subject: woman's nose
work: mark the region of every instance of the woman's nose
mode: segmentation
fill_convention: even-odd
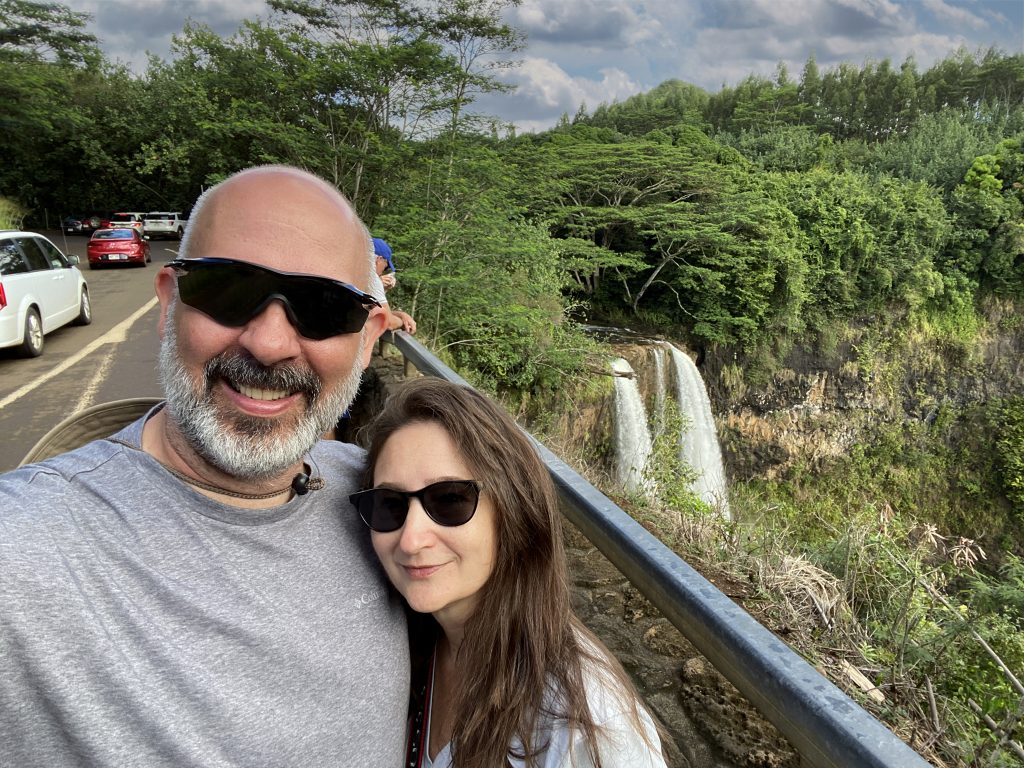
[[[409,499],[409,507],[406,519],[402,529],[399,545],[405,551],[410,552],[419,550],[431,545],[436,538],[436,523],[429,517],[418,499],[414,497]]]

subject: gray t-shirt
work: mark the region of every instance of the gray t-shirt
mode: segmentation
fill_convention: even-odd
[[[369,543],[369,535],[348,502],[364,457],[355,446],[322,440],[308,461],[327,486],[268,510],[246,510],[214,502],[176,479],[140,449],[143,419],[108,440],[97,441],[62,456],[0,476],[0,764],[15,766],[268,766],[398,766],[402,761],[408,692],[408,653],[402,608],[388,590]]]

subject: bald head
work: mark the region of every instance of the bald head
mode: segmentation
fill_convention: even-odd
[[[324,180],[298,168],[275,165],[247,169],[233,175],[205,192],[196,203],[180,248],[180,255],[185,258],[222,257],[244,260],[285,271],[317,274],[351,283],[364,290],[370,290],[374,273],[371,243],[366,229],[346,198]]]
[[[370,306],[357,332],[322,322],[322,313],[350,309],[352,300],[367,307],[344,288],[323,292],[319,305],[313,291],[300,291],[299,299],[314,295],[303,307],[292,306],[289,286],[312,284],[307,280],[278,279],[275,288],[248,283],[253,270],[232,267],[219,273],[227,315],[206,303],[181,303],[177,288],[194,264],[187,268],[164,268],[157,273],[155,286],[160,303],[161,373],[169,406],[149,434],[161,434],[164,442],[153,448],[154,454],[177,455],[187,465],[200,466],[225,489],[242,478],[279,486],[302,468],[302,457],[351,404],[375,342],[388,322],[382,308]],[[323,180],[293,167],[267,166],[242,171],[209,190],[196,205],[179,255],[185,258],[220,258],[285,272],[324,277],[354,285],[366,292],[376,274],[369,235],[347,200]],[[241,281],[241,291],[233,291],[231,281]],[[247,305],[255,289],[257,305]]]

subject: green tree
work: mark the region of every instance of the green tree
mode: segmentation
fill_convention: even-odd
[[[401,255],[399,285],[401,305],[415,315],[423,334],[433,339],[432,347],[453,359],[462,370],[473,371],[477,382],[491,389],[526,391],[556,387],[560,377],[580,367],[585,344],[567,317],[562,291],[570,278],[560,266],[556,242],[550,239],[544,227],[528,222],[512,194],[514,168],[493,150],[478,142],[467,141],[459,147],[457,168],[449,174],[446,154],[450,141],[439,136],[440,149],[423,144],[406,176],[402,194],[378,217],[374,230],[387,238]],[[437,197],[444,197],[447,216],[437,215]]]
[[[960,183],[976,157],[995,142],[994,133],[1001,132],[1004,123],[987,109],[979,110],[978,120],[955,109],[948,109],[920,117],[905,135],[894,138],[878,146],[869,165],[877,171],[931,184],[949,193]]]
[[[820,73],[816,61],[815,55],[812,53],[808,58],[802,71],[800,83],[798,90],[798,97],[803,109],[804,122],[813,127],[818,127],[821,119],[821,95],[822,83]]]
[[[947,258],[948,272],[960,274],[984,288],[1002,296],[1024,297],[1024,150],[1024,135],[999,142],[994,153],[977,156],[952,196],[951,206],[957,226],[956,236],[950,244]]]
[[[638,137],[660,129],[665,129],[681,123],[698,127],[704,127],[704,114],[709,101],[709,94],[697,86],[678,80],[669,80],[661,83],[649,92],[629,97],[623,101],[611,105],[601,104],[592,116],[573,121],[597,127],[609,128],[624,135]]]
[[[50,62],[72,67],[83,67],[97,64],[101,58],[95,36],[84,31],[85,26],[91,18],[88,14],[73,11],[65,5],[52,2],[36,2],[32,0],[0,0],[0,61],[28,63]]]
[[[1024,397],[1010,398],[995,408],[996,417],[993,421],[996,437],[995,442],[1003,487],[1019,519],[1024,523]],[[1024,618],[1023,611],[1020,618]]]
[[[500,19],[503,8],[516,3],[511,0],[447,0],[429,5],[403,0],[270,0],[270,5],[281,13],[285,26],[307,42],[320,67],[319,123],[327,128],[334,173],[327,176],[344,187],[360,211],[370,218],[388,201],[383,198],[406,157],[405,141],[432,136],[445,129],[453,137],[461,130],[467,108],[480,93],[504,89],[496,74],[508,64],[499,55],[519,48],[520,35]]]
[[[5,138],[0,147],[0,192],[9,195],[40,217],[44,210],[69,201],[63,201],[63,149],[83,126],[83,118],[75,106],[76,87],[97,71],[102,59],[94,37],[83,31],[89,17],[56,3],[37,3],[24,0],[0,0],[0,104],[0,134]]]

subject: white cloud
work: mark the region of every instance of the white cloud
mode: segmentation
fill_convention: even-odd
[[[474,106],[486,112],[496,110],[500,103],[500,113],[521,131],[540,130],[550,127],[564,114],[573,115],[582,103],[590,109],[603,102],[620,101],[647,88],[618,67],[607,67],[599,70],[600,79],[569,75],[558,63],[539,57],[526,57],[519,67],[503,74],[502,79],[514,87],[514,91],[500,97],[489,96],[483,98]]]
[[[585,46],[598,45],[605,49],[620,49],[627,46],[641,44],[657,32],[657,23],[637,3],[626,0],[525,0],[521,5],[508,12],[509,21],[525,32],[533,42],[551,40]]]
[[[922,5],[932,13],[937,19],[959,25],[966,25],[974,29],[984,29],[989,25],[986,21],[967,9],[953,6],[941,0],[922,0]]]
[[[517,94],[547,107],[565,109],[584,101],[589,103],[618,100],[638,92],[642,87],[619,68],[611,67],[600,70],[601,80],[597,81],[583,77],[570,76],[556,63],[546,59],[527,58],[514,75],[518,82]]]
[[[887,0],[835,0],[840,4],[867,16],[875,18],[883,18],[896,17],[901,14],[901,7],[898,3]]]

